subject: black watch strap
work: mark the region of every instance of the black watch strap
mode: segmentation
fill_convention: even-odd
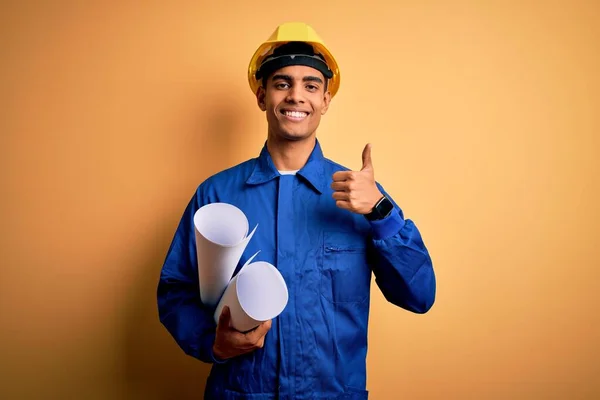
[[[384,195],[375,205],[372,210],[369,214],[365,214],[366,219],[370,221],[374,221],[383,219],[387,217],[392,211],[394,207],[392,202]]]

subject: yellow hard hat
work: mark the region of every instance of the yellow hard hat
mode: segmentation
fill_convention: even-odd
[[[256,77],[256,73],[264,59],[272,54],[275,49],[280,45],[291,42],[305,42],[313,46],[315,52],[321,54],[332,73],[328,86],[332,98],[337,93],[340,83],[340,74],[338,65],[335,59],[325,44],[312,27],[305,23],[299,22],[288,22],[278,26],[268,39],[259,46],[252,57],[248,69],[248,79],[250,87],[255,95],[260,85],[259,81]]]

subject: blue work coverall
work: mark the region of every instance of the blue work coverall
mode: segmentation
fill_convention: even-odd
[[[330,187],[334,172],[348,169],[324,157],[317,140],[306,165],[294,175],[281,175],[276,169],[265,145],[259,156],[211,176],[198,187],[185,210],[165,260],[160,276],[157,293],[160,320],[186,354],[213,365],[206,384],[205,398],[230,400],[305,399],[367,399],[366,380],[367,332],[372,272],[379,288],[388,301],[410,312],[426,313],[435,301],[436,281],[430,255],[415,224],[404,216],[397,203],[391,215],[380,221],[369,222],[364,216],[337,207]],[[254,253],[261,251],[253,261],[267,261],[279,269],[288,287],[289,299],[286,308],[273,322],[271,330],[266,335],[264,347],[251,353],[226,360],[217,360],[212,352],[216,326],[213,316],[214,308],[203,305],[200,299],[193,218],[195,211],[202,206],[214,202],[227,202],[240,208],[248,218],[251,229],[258,224],[258,228],[242,256],[235,273]],[[381,185],[377,183],[381,192],[387,195]]]

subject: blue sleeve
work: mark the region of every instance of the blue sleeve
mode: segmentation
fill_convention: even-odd
[[[177,228],[162,268],[157,290],[158,309],[160,321],[185,353],[206,363],[218,363],[225,362],[216,359],[212,351],[216,329],[216,324],[213,318],[214,309],[206,306],[201,302],[199,287],[193,218],[196,210],[204,204],[200,186],[187,206]]]
[[[404,219],[403,212],[378,183],[379,190],[394,202],[394,208],[391,214],[382,220],[370,222],[372,229],[372,244],[373,252],[371,260],[373,272],[378,286],[388,301],[402,308],[415,313],[426,313],[434,304],[436,293],[436,280],[432,260],[416,225],[410,219]]]

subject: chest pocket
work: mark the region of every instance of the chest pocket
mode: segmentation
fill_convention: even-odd
[[[325,231],[323,237],[323,254],[320,267],[320,293],[324,298],[333,303],[354,303],[363,302],[368,299],[370,292],[371,271],[368,264],[366,241],[365,237],[353,232],[337,232]]]

